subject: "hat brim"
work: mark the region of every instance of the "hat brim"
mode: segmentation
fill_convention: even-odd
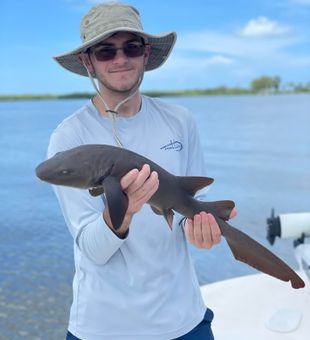
[[[128,32],[133,33],[142,37],[146,38],[147,43],[151,45],[151,52],[147,63],[145,67],[145,71],[153,70],[161,66],[166,61],[170,54],[172,50],[176,40],[176,32],[171,32],[158,35],[151,35],[144,32],[129,29],[127,27],[123,29],[119,28],[115,30],[108,31],[83,44],[78,48],[67,53],[56,56],[54,58],[61,66],[70,71],[79,75],[88,76],[87,72],[84,66],[79,57],[80,53],[85,52],[87,49],[105,39],[118,32]]]

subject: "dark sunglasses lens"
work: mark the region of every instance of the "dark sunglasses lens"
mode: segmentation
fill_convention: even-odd
[[[97,61],[107,61],[112,59],[116,56],[117,50],[117,48],[113,47],[104,47],[94,50],[95,57],[96,56]],[[122,49],[123,51],[126,56],[132,58],[142,56],[144,52],[145,48],[145,46],[141,44],[136,44],[132,43],[125,45]]]
[[[100,49],[99,49],[95,51],[94,52],[95,55],[97,60],[100,61],[105,61],[110,60],[114,58],[116,54],[116,48],[111,47],[105,47]]]
[[[126,56],[129,57],[133,57],[131,58],[142,56],[144,52],[144,45],[133,44],[129,44],[125,46],[124,46],[123,50]]]

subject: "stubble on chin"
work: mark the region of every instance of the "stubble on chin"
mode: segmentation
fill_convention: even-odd
[[[138,87],[142,79],[144,70],[135,75],[131,78],[126,79],[128,80],[118,79],[114,79],[110,80],[105,77],[99,77],[98,79],[101,85],[102,86],[108,90],[115,93],[124,94],[130,93]],[[135,80],[133,82],[133,78],[134,76]]]

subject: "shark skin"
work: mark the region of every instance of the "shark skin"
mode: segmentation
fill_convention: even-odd
[[[86,144],[57,154],[37,166],[35,175],[42,180],[54,185],[60,185],[84,189],[88,189],[90,194],[94,196],[105,194],[113,226],[117,230],[122,224],[128,205],[128,200],[120,185],[120,179],[131,170],[135,168],[140,170],[144,164],[149,164],[151,171],[157,171],[159,179],[159,188],[148,202],[154,212],[164,216],[170,228],[172,228],[173,210],[186,217],[192,218],[195,214],[203,211],[213,214],[236,260],[243,262],[267,274],[284,281],[290,281],[293,288],[303,288],[305,283],[288,265],[266,248],[243,232],[226,223],[235,205],[233,201],[227,200],[211,202],[204,202],[196,200],[194,196],[197,191],[213,182],[213,178],[203,177],[175,176],[147,158],[126,149],[108,145],[94,144]]]

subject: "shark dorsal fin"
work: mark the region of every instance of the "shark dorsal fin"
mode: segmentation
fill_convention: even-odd
[[[194,196],[197,191],[213,183],[214,179],[212,178],[207,177],[191,176],[178,176],[179,183],[186,192],[191,195]]]

